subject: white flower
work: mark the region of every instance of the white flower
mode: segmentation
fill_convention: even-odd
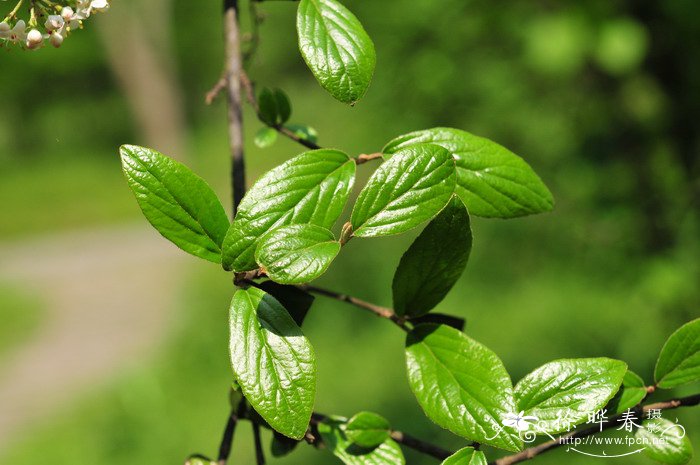
[[[535,422],[539,419],[534,416],[524,416],[524,411],[522,411],[517,414],[511,413],[506,414],[502,422],[504,426],[513,427],[517,428],[518,431],[526,431],[530,428],[531,422]]]
[[[50,44],[56,48],[59,48],[63,42],[64,40],[64,36],[59,33],[55,31],[53,32],[52,32],[49,38]]]
[[[63,17],[59,15],[50,15],[45,23],[45,27],[48,32],[52,32],[57,30],[61,30],[64,26],[65,22]]]
[[[108,0],[92,0],[90,4],[91,9],[99,12],[107,10],[109,6]]]
[[[67,6],[61,10],[61,16],[65,22],[69,22],[73,19],[74,15],[74,11],[71,7]]]
[[[8,39],[10,34],[11,29],[10,25],[6,22],[1,22],[0,25],[0,39]]]
[[[43,43],[44,38],[41,32],[36,29],[32,29],[27,35],[26,40],[26,44],[29,49],[36,49],[40,47]]]
[[[20,42],[24,42],[27,37],[26,28],[26,24],[24,20],[19,20],[15,25],[9,32],[7,36],[7,40],[14,43]]]

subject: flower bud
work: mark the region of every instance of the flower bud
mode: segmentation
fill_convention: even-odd
[[[63,42],[64,41],[64,37],[60,34],[57,32],[53,32],[50,36],[49,38],[50,44],[56,48],[59,48]]]
[[[9,37],[11,29],[10,25],[6,22],[0,22],[0,39],[6,39]]]
[[[109,8],[109,4],[107,0],[93,0],[90,4],[90,9],[100,12],[101,11],[107,10]]]
[[[27,35],[26,44],[28,48],[33,49],[37,49],[42,45],[43,41],[43,37],[40,31],[36,29],[31,29]]]

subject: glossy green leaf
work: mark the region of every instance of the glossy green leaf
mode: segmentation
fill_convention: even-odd
[[[619,389],[627,370],[627,365],[623,362],[606,358],[589,358],[587,359],[562,359],[545,364],[524,377],[515,387],[515,395],[518,411],[524,411],[525,416],[535,416],[538,429],[551,434],[566,431],[571,427],[587,420],[589,413],[597,411],[606,405]]]
[[[261,148],[267,148],[273,146],[279,136],[276,130],[268,127],[263,127],[256,132],[254,140],[255,145]]]
[[[318,132],[312,127],[307,125],[297,124],[286,124],[284,127],[291,131],[295,135],[301,139],[314,143],[318,143]]]
[[[291,159],[263,175],[251,188],[241,202],[235,220],[226,235],[223,246],[223,265],[225,269],[238,272],[256,269],[254,254],[259,239],[270,230],[290,224],[308,223],[330,229],[342,212],[353,185],[355,173],[355,163],[344,153],[334,150],[316,150],[303,153]]]
[[[436,145],[423,144],[413,146],[399,152],[376,170],[360,193],[352,213],[351,221],[355,236],[364,237],[384,236],[404,232],[434,217],[446,206],[453,194],[455,185],[455,168],[454,161],[448,151]]]
[[[391,439],[385,440],[382,444],[377,447],[371,448],[364,448],[352,443],[347,437],[343,429],[345,419],[335,417],[318,424],[318,430],[327,449],[342,461],[345,465],[405,465],[405,460],[402,451],[398,444]]]
[[[273,281],[266,281],[254,285],[271,295],[286,309],[297,325],[301,327],[306,316],[315,299],[313,295],[295,286],[279,284]]]
[[[226,213],[216,195],[206,182],[183,165],[151,149],[130,145],[125,145],[120,148],[123,171],[130,186],[145,217],[163,236],[185,251],[198,257],[217,263],[221,263],[221,248],[229,223]]]
[[[345,433],[348,440],[361,447],[372,448],[377,447],[388,439],[390,435],[390,426],[388,421],[378,414],[371,412],[360,412],[352,417],[345,426]]]
[[[257,262],[268,276],[274,281],[282,284],[300,284],[312,281],[324,273],[340,251],[341,245],[334,237],[332,232],[322,227],[310,224],[294,224],[275,229],[261,238],[257,247],[255,257]]]
[[[409,384],[417,400],[428,417],[440,426],[456,434],[477,442],[513,451],[521,450],[522,441],[514,429],[503,424],[504,420],[515,411],[512,382],[501,360],[489,349],[453,328],[447,326],[427,324],[418,326],[409,333],[406,342],[406,355]]]
[[[484,217],[511,218],[553,210],[553,196],[538,176],[523,159],[496,143],[461,130],[449,128],[433,128],[403,135],[391,141],[383,149],[384,153],[392,154],[417,143],[433,143],[448,149],[455,157],[457,169],[457,183],[456,192],[462,199],[472,215]]]
[[[297,29],[301,54],[312,72],[322,87],[338,100],[352,105],[364,95],[370,84],[376,64],[376,53],[373,43],[357,18],[337,0],[301,0],[297,11]]]
[[[286,123],[291,115],[291,104],[286,94],[280,89],[273,89],[263,88],[258,97],[259,117],[261,121],[271,126],[276,127]]]
[[[478,451],[471,447],[467,447],[458,451],[442,462],[442,465],[487,465],[487,461],[483,452]]]
[[[282,457],[287,455],[293,451],[299,443],[299,441],[289,438],[276,432],[273,432],[273,436],[271,442],[270,448],[271,454],[275,457]]]
[[[692,444],[683,427],[666,419],[658,418],[659,419],[645,420],[642,424],[642,428],[637,429],[634,435],[644,441],[644,449],[643,453],[649,457],[662,463],[670,465],[683,465],[690,462],[694,454]]]
[[[622,387],[609,403],[607,407],[608,411],[618,414],[622,413],[636,406],[646,397],[647,393],[646,387],[643,379],[633,372],[628,370],[623,379]]]
[[[394,276],[392,285],[394,308],[398,315],[419,316],[428,312],[441,302],[457,281],[465,269],[472,246],[472,237],[469,216],[465,207],[461,200],[455,196],[439,215],[433,219],[403,255]]]
[[[275,430],[293,439],[301,439],[307,430],[313,408],[316,389],[316,369],[314,352],[310,343],[301,330],[278,301],[260,289],[252,287],[246,289],[238,289],[232,299],[230,315],[230,356],[234,374],[247,400],[266,422]]]
[[[664,345],[657,361],[655,369],[655,377],[658,387],[668,389],[688,383],[700,380],[700,319],[696,319],[684,325],[671,335]]]
[[[465,330],[466,320],[463,318],[451,315],[433,312],[413,318],[411,317],[409,321],[415,326],[419,324],[427,324],[431,323],[441,325],[446,325],[461,331]]]

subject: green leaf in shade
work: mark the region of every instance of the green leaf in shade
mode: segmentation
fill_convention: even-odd
[[[314,144],[318,142],[318,132],[312,127],[307,125],[295,124],[287,124],[283,126],[289,130],[295,135],[301,139],[314,143]]]
[[[144,215],[157,231],[183,250],[198,257],[217,263],[221,263],[221,247],[229,225],[229,221],[223,208],[215,193],[206,182],[183,165],[151,149],[130,145],[125,145],[120,148],[123,171],[130,187]]]
[[[273,281],[267,281],[260,283],[254,285],[271,295],[286,309],[297,325],[301,327],[306,316],[315,299],[313,295],[295,286],[279,284]]]
[[[341,4],[335,0],[301,0],[297,11],[297,30],[299,38],[299,47],[302,55],[308,66],[322,87],[338,100],[345,103],[354,104],[366,93],[372,78],[376,63],[376,53],[373,43],[357,18]]]
[[[416,317],[409,320],[413,325],[433,323],[434,324],[443,324],[456,329],[459,331],[463,331],[466,324],[466,319],[450,315],[432,312],[427,314]]]
[[[350,441],[343,430],[345,419],[338,417],[334,417],[325,420],[324,422],[318,424],[318,430],[327,449],[342,461],[345,465],[405,465],[405,460],[402,451],[398,444],[391,439],[386,439],[383,443],[376,447],[370,448],[364,448]]]
[[[263,127],[256,132],[254,140],[255,145],[261,148],[267,148],[272,146],[276,142],[278,135],[277,130],[267,127]]]
[[[443,461],[441,465],[487,465],[487,461],[483,452],[478,451],[471,447],[467,447],[458,451]]]
[[[340,243],[335,240],[332,232],[322,227],[310,224],[294,224],[275,229],[259,240],[255,256],[257,263],[261,265],[264,271],[273,281],[283,284],[301,284],[314,280],[325,272],[339,252],[341,247]]]
[[[271,442],[270,448],[271,454],[275,457],[282,457],[287,455],[293,451],[299,443],[299,441],[289,438],[276,432],[273,432],[273,436]]]
[[[524,411],[525,416],[536,416],[538,429],[551,434],[567,431],[570,426],[574,426],[587,420],[589,413],[595,412],[604,407],[620,388],[628,366],[623,362],[607,358],[589,358],[587,359],[564,359],[550,362],[533,371],[515,385],[515,395],[518,411]]]
[[[299,327],[276,299],[259,289],[251,287],[247,289],[238,289],[233,296],[230,313],[230,356],[234,374],[247,400],[266,422],[275,430],[293,439],[301,439],[307,430],[313,408],[316,389],[316,364],[312,346]]]
[[[617,414],[623,413],[639,404],[647,396],[647,390],[643,379],[633,372],[628,370],[623,379],[622,387],[608,404],[607,407],[608,412],[613,412]]]
[[[383,149],[384,153],[391,154],[417,143],[433,143],[448,149],[456,159],[457,173],[457,183],[456,192],[462,199],[472,215],[484,217],[511,218],[553,210],[553,196],[538,176],[523,159],[496,143],[461,130],[449,128],[433,128],[403,135],[389,142]]]
[[[655,379],[658,387],[668,389],[688,383],[700,380],[700,319],[696,319],[684,325],[671,335],[664,345],[658,358],[655,369]]]
[[[515,411],[512,382],[503,364],[496,354],[481,344],[449,326],[426,324],[417,326],[408,334],[406,342],[406,355],[409,384],[418,402],[428,417],[440,426],[456,434],[477,442],[516,452],[522,448],[522,441],[514,429],[503,425],[503,420]]]
[[[190,457],[189,457],[185,463],[185,465],[216,465],[216,462],[204,456],[200,455],[194,455]]]
[[[372,448],[377,447],[388,439],[390,435],[390,425],[388,421],[378,414],[371,412],[360,412],[352,417],[345,426],[345,433],[348,440],[361,447]]]
[[[303,153],[291,159],[263,175],[251,188],[241,202],[236,217],[227,234],[223,244],[223,265],[225,269],[238,272],[256,269],[254,254],[259,238],[271,230],[285,225],[308,223],[330,229],[342,212],[353,185],[356,165],[346,154],[335,150],[316,150]]]
[[[260,120],[270,126],[276,127],[285,124],[291,115],[291,104],[286,94],[280,89],[273,89],[263,88],[258,97],[259,116]]]
[[[472,246],[472,237],[469,216],[465,207],[461,200],[454,196],[451,202],[427,226],[404,254],[395,273],[392,284],[394,308],[398,315],[419,316],[428,312],[441,302],[460,277],[466,266]]]
[[[449,202],[455,188],[455,167],[454,160],[448,151],[436,145],[422,144],[413,146],[399,152],[375,171],[359,195],[351,215],[351,221],[355,236],[364,237],[385,236],[404,232],[436,216]]]
[[[666,419],[658,418],[659,419],[645,420],[642,424],[642,428],[637,429],[635,436],[643,441],[645,446],[643,453],[652,459],[668,465],[683,465],[690,462],[694,453],[691,441],[688,437],[684,428]]]

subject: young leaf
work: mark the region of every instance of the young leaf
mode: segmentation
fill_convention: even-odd
[[[522,441],[512,427],[503,425],[503,420],[515,411],[512,383],[504,365],[494,352],[462,333],[448,326],[427,324],[417,326],[407,335],[406,346],[407,369],[410,387],[425,413],[432,421],[456,434],[477,442],[513,451],[522,449]]]
[[[566,359],[554,361],[543,365],[526,376],[515,386],[515,395],[518,411],[524,411],[525,416],[533,416],[537,418],[535,422],[540,429],[551,434],[567,431],[570,425],[574,426],[587,420],[589,414],[603,408],[619,389],[628,367],[624,362],[606,358],[590,358],[588,359]],[[561,421],[564,417],[568,422]]]
[[[398,315],[419,316],[428,312],[441,302],[459,278],[466,266],[472,245],[472,237],[469,216],[463,202],[454,195],[452,201],[427,226],[402,257],[394,276],[392,285],[394,308]]]
[[[130,145],[123,145],[120,149],[123,170],[130,188],[134,194],[145,217],[163,236],[188,253],[216,263],[221,263],[221,246],[230,223],[221,204],[213,191],[206,182],[183,165],[151,149]]]
[[[695,381],[700,380],[700,319],[696,319],[684,325],[671,335],[664,345],[657,361],[655,369],[655,379],[659,388],[668,389]]]
[[[330,451],[346,465],[405,465],[405,460],[403,454],[398,444],[391,439],[387,439],[377,447],[371,448],[364,448],[352,443],[347,437],[342,427],[346,419],[335,417],[318,424],[318,430],[326,447]]]
[[[316,374],[315,357],[311,344],[283,307],[272,296],[257,288],[251,287],[247,289],[238,289],[232,299],[230,315],[230,356],[234,374],[247,400],[273,429],[291,438],[301,439],[305,434],[313,409],[316,387]]]
[[[379,167],[371,177],[359,195],[351,217],[354,235],[360,237],[374,237],[402,233],[434,217],[447,205],[454,191],[455,181],[455,167],[453,158],[448,151],[436,145],[423,144],[413,146],[401,151]]]
[[[258,244],[255,256],[257,263],[261,265],[267,274],[273,281],[283,284],[301,284],[314,280],[325,272],[340,250],[341,246],[335,239],[332,232],[324,228],[310,224],[296,224],[275,229],[261,238]]]
[[[608,412],[612,412],[619,414],[624,412],[638,405],[647,395],[647,391],[643,379],[633,372],[628,370],[623,379],[623,383],[621,388],[611,401],[607,405]]]
[[[458,451],[443,461],[441,465],[487,465],[487,461],[483,452],[478,451],[471,447],[467,447]]]
[[[348,440],[353,443],[361,447],[370,448],[377,447],[388,439],[390,435],[389,429],[390,427],[388,421],[379,415],[371,412],[360,412],[351,418],[345,426],[345,433]]]
[[[301,0],[297,11],[297,27],[300,51],[308,66],[322,87],[338,100],[352,105],[363,96],[368,88],[376,66],[376,53],[373,43],[357,18],[341,4],[335,0]]]
[[[691,441],[687,436],[684,428],[666,419],[658,418],[659,419],[647,420],[642,423],[642,428],[637,429],[635,436],[644,442],[644,453],[649,457],[662,463],[670,465],[683,465],[690,462],[694,452]]]
[[[280,89],[273,89],[263,88],[258,97],[259,117],[261,121],[270,126],[276,127],[286,123],[291,115],[291,104],[286,94]]]
[[[275,457],[282,457],[287,455],[293,451],[299,443],[299,441],[289,438],[274,431],[270,447],[271,454]]]
[[[279,284],[273,281],[266,281],[261,283],[256,283],[255,286],[271,295],[286,309],[297,325],[301,327],[306,316],[315,299],[315,297],[309,293],[300,289],[295,286]]]
[[[465,131],[449,128],[434,128],[410,133],[394,139],[384,147],[383,152],[391,154],[417,143],[433,143],[448,149],[456,159],[457,173],[457,181],[456,192],[464,202],[471,215],[485,217],[510,218],[549,211],[553,208],[553,197],[539,177],[525,161],[507,149],[487,139],[473,135]]]
[[[235,220],[228,231],[223,244],[223,265],[226,270],[247,271],[257,268],[254,255],[259,238],[272,229],[290,224],[307,223],[329,228],[333,225],[342,212],[354,182],[355,164],[346,154],[335,150],[316,150],[303,153],[291,159],[262,176],[251,188],[241,202]]]
[[[312,127],[307,125],[297,124],[287,124],[283,126],[289,130],[295,135],[301,139],[314,143],[318,143],[318,132]]]
[[[257,131],[254,140],[255,145],[261,148],[267,148],[273,145],[277,141],[278,134],[276,130],[268,127],[263,127]]]

